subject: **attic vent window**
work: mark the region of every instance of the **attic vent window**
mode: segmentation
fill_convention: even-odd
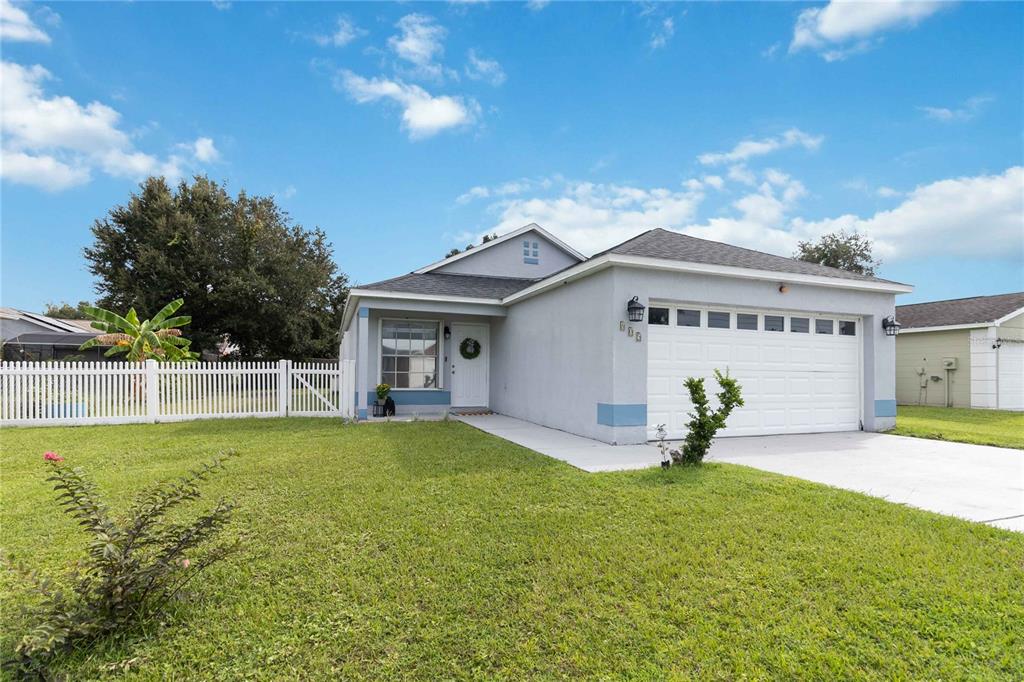
[[[525,240],[522,242],[523,246],[523,262],[527,264],[539,264],[539,243],[536,241]]]

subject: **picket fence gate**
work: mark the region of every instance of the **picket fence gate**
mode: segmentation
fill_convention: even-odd
[[[167,422],[220,418],[303,416],[351,418],[355,416],[355,382],[354,361],[303,363],[284,360],[277,362],[160,363],[150,360],[143,362],[0,362],[0,426],[117,424]]]

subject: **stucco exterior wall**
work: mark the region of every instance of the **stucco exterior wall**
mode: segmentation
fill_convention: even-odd
[[[517,237],[484,249],[439,268],[435,272],[459,274],[471,274],[520,278],[542,278],[576,263],[576,259],[533,230]],[[524,262],[523,241],[538,242],[539,250],[536,264]]]
[[[786,293],[779,293],[779,283],[785,281],[781,275],[778,282],[753,280],[634,268],[615,267],[613,297],[616,312],[624,318],[626,301],[636,295],[644,305],[649,305],[651,299],[681,303],[713,304],[860,316],[863,356],[862,420],[864,429],[874,431],[892,428],[895,424],[895,344],[893,338],[884,336],[880,320],[894,313],[895,294],[788,283]],[[615,402],[625,404],[646,403],[647,352],[645,343],[637,344],[625,335],[615,333],[613,337],[616,351]],[[629,431],[631,439],[619,442],[640,442],[646,436],[642,428]],[[646,339],[646,320],[643,332]]]
[[[953,407],[971,407],[971,351],[970,330],[964,330],[904,333],[896,337],[896,399],[899,404],[945,406],[947,374],[942,365],[943,358],[953,357],[957,359],[957,369],[949,372],[949,394]],[[925,370],[923,379],[918,373],[919,367]],[[931,377],[938,377],[937,381]]]
[[[610,270],[562,285],[543,294],[511,305],[505,319],[493,319],[491,331],[492,347],[491,408],[499,413],[608,442],[616,442],[615,427],[598,423],[597,403],[612,403],[614,395],[613,378],[615,374],[612,327],[617,323],[612,298],[613,276]]]
[[[491,407],[500,413],[609,442],[636,443],[646,441],[647,363],[647,323],[626,322],[626,302],[635,295],[648,308],[650,300],[712,304],[861,316],[863,363],[862,419],[865,430],[883,430],[895,426],[895,342],[881,330],[881,319],[894,313],[895,295],[790,283],[787,294],[779,293],[779,283],[617,266],[511,305],[505,320],[495,320],[492,329]],[[620,321],[641,333],[641,343],[620,330]]]

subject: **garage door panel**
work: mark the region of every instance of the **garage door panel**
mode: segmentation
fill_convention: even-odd
[[[648,391],[648,408],[651,438],[656,423],[666,423],[670,438],[683,438],[692,407],[684,383],[688,376],[704,377],[712,408],[718,408],[713,393],[719,389],[713,375],[716,367],[739,380],[746,404],[732,413],[722,435],[732,436],[849,430],[860,428],[859,338],[795,333],[657,326],[648,328],[650,344]],[[671,347],[671,359],[664,358],[665,347]]]

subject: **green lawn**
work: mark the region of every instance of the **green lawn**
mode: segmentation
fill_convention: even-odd
[[[100,678],[120,661],[135,658],[127,679],[594,679],[969,679],[1024,679],[1024,535],[923,512],[836,489],[725,464],[591,475],[457,423],[400,423],[345,426],[334,420],[290,419],[2,431],[2,547],[54,571],[81,552],[81,533],[55,507],[45,478],[42,451],[52,449],[93,472],[116,506],[129,500],[137,486],[181,473],[222,448],[238,448],[242,454],[207,489],[241,503],[236,529],[248,539],[248,551],[210,570],[196,584],[200,594],[145,630],[69,657],[63,668],[71,680]],[[10,577],[0,577],[0,653],[7,658],[20,627]]]
[[[910,406],[898,406],[896,427],[891,433],[902,435],[962,442],[1024,449],[1024,413],[996,410]]]

